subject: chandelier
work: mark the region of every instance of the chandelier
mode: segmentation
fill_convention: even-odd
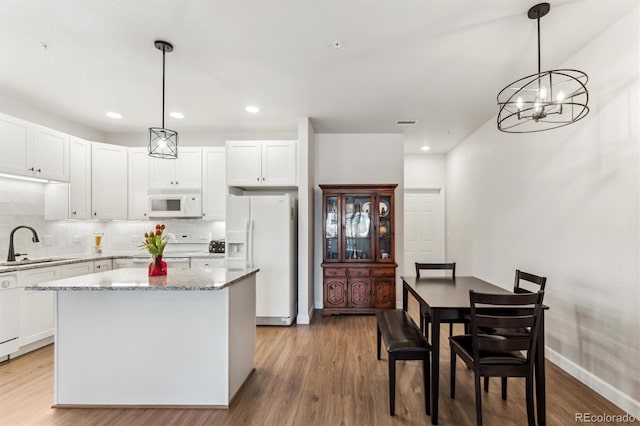
[[[587,74],[581,71],[573,69],[560,69],[545,71],[541,71],[540,58],[540,18],[546,15],[550,9],[549,3],[540,3],[530,8],[528,12],[528,18],[537,20],[538,60],[538,72],[515,81],[500,91],[497,97],[499,112],[497,119],[497,126],[500,131],[511,133],[530,133],[548,130],[571,124],[585,117],[589,110],[588,105]]]
[[[162,88],[162,128],[154,127],[149,128],[148,137],[148,148],[149,156],[154,157],[168,159],[178,159],[178,132],[165,128],[164,119],[165,93],[165,53],[173,51],[173,47],[169,42],[157,40],[153,43],[157,49],[162,51],[163,59]]]

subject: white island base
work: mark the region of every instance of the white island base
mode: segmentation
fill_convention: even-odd
[[[227,408],[235,395],[252,372],[256,344],[255,309],[255,272],[221,289],[208,291],[170,290],[147,291],[131,289],[127,290],[56,291],[55,384],[55,407],[102,406],[186,406],[206,408]]]

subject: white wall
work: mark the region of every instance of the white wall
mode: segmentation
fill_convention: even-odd
[[[315,204],[314,208],[315,248],[315,308],[322,308],[322,271],[321,267],[323,251],[322,246],[322,194],[318,184],[375,184],[398,183],[395,193],[396,226],[395,238],[396,264],[403,265],[403,199],[404,187],[403,164],[404,160],[403,147],[403,135],[397,134],[316,134],[315,166]],[[396,297],[397,303],[401,307],[401,281],[397,273]]]
[[[34,106],[34,103],[7,92],[0,92],[0,112],[18,118],[63,132],[81,138],[92,141],[103,141],[105,136],[102,132],[96,130],[80,124],[73,122],[45,109]]]
[[[512,135],[499,132],[493,118],[447,155],[447,201],[448,259],[458,262],[460,275],[471,274],[511,289],[515,268],[548,276],[545,303],[549,305],[546,333],[549,358],[633,415],[640,418],[640,274],[639,270],[640,168],[638,128],[638,81],[639,61],[638,10],[634,10],[563,64],[585,71],[589,74],[590,114],[580,122],[563,128],[534,134]]]
[[[437,154],[432,155],[420,154],[407,154],[404,158],[404,184],[406,189],[444,188],[446,180],[446,159],[445,155]]]

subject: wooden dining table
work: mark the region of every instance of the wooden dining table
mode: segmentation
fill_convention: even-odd
[[[411,294],[431,317],[432,370],[431,375],[431,419],[433,424],[438,424],[439,372],[440,348],[440,326],[442,322],[449,322],[449,320],[469,318],[470,312],[469,290],[483,293],[506,294],[512,294],[512,292],[475,277],[470,276],[453,278],[447,277],[403,277],[403,310],[407,311],[408,303],[408,294]],[[544,308],[541,317],[535,360],[535,388],[536,398],[537,424],[546,425],[545,369]]]

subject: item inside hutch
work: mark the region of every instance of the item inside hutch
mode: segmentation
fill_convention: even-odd
[[[351,313],[373,313],[379,309],[395,308],[395,271],[396,267],[394,251],[394,192],[396,184],[382,185],[319,185],[323,191],[323,238],[324,242],[323,263],[323,315]]]

